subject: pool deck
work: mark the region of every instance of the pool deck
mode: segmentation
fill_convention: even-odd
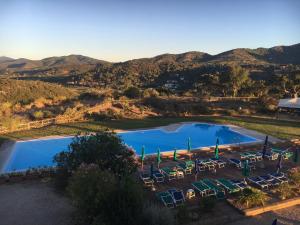
[[[231,146],[238,146],[243,145],[243,146],[259,144],[259,143],[263,143],[265,138],[266,134],[260,133],[259,132],[243,128],[238,126],[226,124],[218,124],[216,125],[221,125],[228,126],[230,129],[243,135],[249,136],[258,139],[258,140],[253,142],[247,143],[240,143],[225,145],[221,145],[218,147],[223,148],[227,148]],[[5,141],[0,148],[0,173],[2,173],[4,167],[11,154],[13,147],[16,142],[17,141]],[[113,130],[117,133],[129,131],[143,130],[156,129],[161,129],[167,132],[170,132],[178,130],[182,125],[187,124],[200,123],[195,121],[196,122],[184,122],[172,124],[165,126],[156,127],[143,129],[127,130]],[[69,135],[64,136],[60,136],[54,135],[53,136],[49,136],[33,139],[29,139],[23,140],[21,141],[43,140],[68,137],[74,137]],[[269,136],[269,142],[273,144],[284,141],[279,139],[272,136]],[[209,150],[211,149],[209,148],[213,146],[209,146],[198,149],[193,149],[193,151],[196,150]],[[162,154],[168,155],[169,153],[172,154],[171,152],[163,152]],[[180,150],[178,152],[184,152],[187,150]],[[208,124],[215,124],[213,123],[205,123]]]

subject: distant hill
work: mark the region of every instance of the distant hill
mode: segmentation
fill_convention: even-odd
[[[7,57],[2,57],[3,59],[0,58],[0,70],[8,70],[13,72],[15,71],[30,70],[47,69],[63,67],[68,67],[69,70],[85,65],[89,65],[104,64],[109,62],[107,62],[80,55],[68,55],[70,56],[53,57],[47,58],[40,60],[31,60],[23,58],[17,59],[11,59]]]
[[[15,59],[7,57],[3,56],[0,56],[0,63],[3,62],[12,61]]]

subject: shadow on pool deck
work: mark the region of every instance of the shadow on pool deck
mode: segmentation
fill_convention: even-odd
[[[67,198],[55,192],[54,188],[51,183],[47,183],[39,181],[27,181],[20,183],[0,185],[0,224],[3,225],[72,225],[72,215],[75,210]]]

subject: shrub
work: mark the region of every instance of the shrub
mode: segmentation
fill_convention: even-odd
[[[300,186],[300,170],[299,168],[295,168],[291,170],[288,175],[290,180],[297,185]]]
[[[211,197],[205,197],[207,198],[202,198],[199,204],[200,211],[205,212],[209,212],[213,211],[214,208],[216,204],[216,199]]]
[[[169,209],[165,207],[163,208],[157,205],[153,204],[148,204],[144,206],[142,224],[145,225],[172,225],[176,224],[175,219],[173,212]]]
[[[123,176],[134,173],[136,171],[137,165],[134,158],[134,152],[128,149],[118,135],[112,132],[108,131],[102,131],[98,133],[85,136],[76,136],[73,141],[69,146],[69,150],[57,154],[54,159],[57,164],[57,167],[65,169],[70,172],[75,171],[82,163],[89,164],[93,163],[98,165],[100,169],[110,171],[118,176]]]
[[[257,189],[251,188],[246,188],[248,189],[244,189],[240,196],[238,198],[236,202],[238,204],[242,206],[247,208],[251,207],[260,206],[264,206],[268,198],[267,197],[265,193]]]
[[[72,176],[68,190],[74,203],[78,208],[80,213],[84,219],[86,224],[124,225],[137,225],[141,224],[143,205],[143,199],[141,187],[133,180],[129,177],[123,177],[119,180],[115,175],[110,172],[100,170],[98,166],[94,164],[88,165],[81,165],[77,172]]]
[[[153,88],[147,88],[149,89],[145,89],[143,93],[143,97],[145,98],[150,97],[157,97],[159,96],[159,92]]]
[[[124,95],[129,98],[139,98],[141,94],[140,89],[136,87],[130,87],[124,91]]]
[[[274,189],[275,193],[277,193],[280,199],[284,200],[292,197],[295,196],[296,193],[294,192],[292,188],[288,183],[286,183],[279,185],[275,190]]]
[[[33,118],[36,119],[40,119],[44,118],[44,114],[43,111],[39,110],[40,111],[35,111],[32,115]]]
[[[26,122],[26,120],[24,118],[16,116],[17,117],[5,117],[1,118],[0,123],[3,126],[9,129],[13,130],[19,127],[19,125]]]

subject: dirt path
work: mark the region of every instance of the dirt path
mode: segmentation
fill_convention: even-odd
[[[55,191],[51,183],[47,182],[47,183],[39,181],[27,181],[22,183],[2,185],[0,187],[0,224],[3,225],[70,225],[72,224],[71,220],[74,209],[67,198],[55,192]]]

